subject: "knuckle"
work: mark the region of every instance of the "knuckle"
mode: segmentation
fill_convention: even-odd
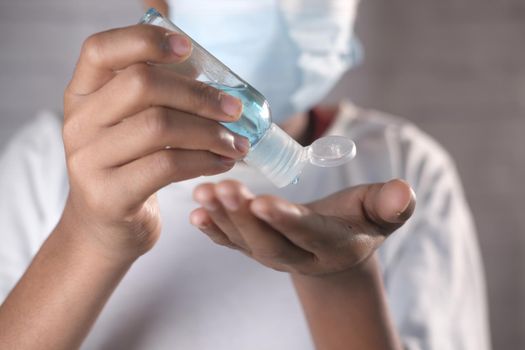
[[[213,121],[209,121],[209,125],[208,132],[213,139],[217,139],[221,140],[225,139],[229,136],[231,136],[227,129],[225,127],[218,123]]]
[[[220,95],[220,91],[202,82],[197,82],[194,84],[193,93],[198,97],[197,101],[198,101],[197,105],[199,112],[203,113],[212,106],[216,106],[218,103]]]
[[[134,39],[135,43],[134,44],[137,51],[142,52],[146,52],[150,51],[152,46],[151,43],[157,40],[156,39],[151,33],[151,29],[150,31],[148,27],[143,28],[146,30],[141,31],[139,35]]]
[[[146,64],[135,64],[128,68],[129,76],[129,87],[137,96],[141,96],[148,92],[152,88],[153,84],[153,78],[151,70]]]
[[[81,56],[85,59],[90,63],[99,66],[103,64],[104,58],[104,46],[103,41],[101,37],[101,33],[97,33],[88,37],[83,43],[81,50]]]
[[[221,149],[225,149],[230,150],[234,149],[234,136],[221,125],[217,123],[214,124],[217,124],[213,127],[212,134],[214,137],[211,138],[215,144],[212,146]]]
[[[62,131],[62,135],[65,143],[69,143],[69,142],[74,140],[79,133],[81,128],[78,121],[74,118],[69,118],[65,120],[64,121]]]
[[[168,173],[172,174],[175,178],[178,172],[178,167],[177,163],[175,159],[172,155],[170,151],[166,150],[167,151],[158,152],[158,153],[155,158],[155,164],[158,170],[162,173]]]
[[[230,141],[230,146],[227,146],[226,136],[224,136],[220,125],[214,121],[206,120],[203,118],[199,118],[198,122],[204,126],[198,125],[194,127],[192,126],[194,135],[199,135],[203,136],[192,141],[193,147],[210,152],[210,154],[228,156],[235,155],[232,151],[233,145],[233,140]]]
[[[144,122],[144,130],[148,136],[156,138],[162,138],[170,126],[170,119],[169,114],[167,110],[161,107],[153,107],[147,112]]]
[[[169,52],[169,48],[166,39],[166,31],[164,28],[157,26],[146,25],[141,27],[140,34],[136,40],[136,46],[140,51],[153,53],[154,56],[160,56],[165,55]]]
[[[84,173],[85,167],[85,161],[84,152],[80,150],[78,150],[68,155],[67,160],[67,166],[69,171],[71,175],[81,174]]]

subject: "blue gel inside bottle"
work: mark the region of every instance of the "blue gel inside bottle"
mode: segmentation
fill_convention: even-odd
[[[236,122],[226,122],[220,123],[233,132],[246,137],[249,141],[252,148],[259,141],[271,125],[271,114],[269,106],[265,98],[256,90],[245,85],[231,87],[214,83],[208,83],[209,85],[235,97],[240,99],[243,105],[243,112],[240,119]]]

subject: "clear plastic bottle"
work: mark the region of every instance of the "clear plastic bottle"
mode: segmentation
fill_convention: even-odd
[[[305,165],[309,162],[318,166],[327,167],[340,165],[352,159],[356,153],[356,146],[350,139],[340,136],[331,136],[320,138],[308,147],[303,147],[271,121],[271,112],[269,104],[263,95],[237,75],[180,29],[154,9],[149,9],[143,17],[140,23],[160,26],[174,32],[180,33],[186,36],[191,40],[193,47],[192,55],[183,63],[174,64],[169,67],[183,75],[197,79],[240,99],[243,104],[243,112],[241,118],[236,122],[222,124],[228,129],[247,138],[250,142],[250,150],[244,160],[249,165],[256,168],[260,171],[279,188],[296,182]]]

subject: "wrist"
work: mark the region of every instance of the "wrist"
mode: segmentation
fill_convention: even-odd
[[[293,275],[292,279],[310,327],[317,348],[328,349],[347,349],[350,343],[354,348],[365,349],[398,349],[402,348],[388,309],[387,301],[377,257],[373,255],[355,268],[346,270],[335,274],[320,276]]]
[[[309,275],[294,273],[291,274],[292,280],[296,286],[306,284],[313,286],[315,285],[322,286],[328,286],[332,287],[337,286],[343,286],[352,285],[356,283],[362,284],[368,281],[372,281],[381,276],[381,273],[376,254],[375,253],[357,265],[347,269],[337,272],[319,275]]]
[[[116,268],[129,267],[142,253],[132,249],[124,249],[110,239],[112,234],[111,229],[106,228],[102,225],[95,225],[74,214],[66,207],[62,217],[52,234],[56,239],[60,241],[62,246],[72,252],[87,259],[99,262]],[[103,236],[107,236],[105,240]]]

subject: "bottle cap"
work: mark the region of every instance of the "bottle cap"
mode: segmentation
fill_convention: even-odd
[[[251,147],[250,151],[244,160],[247,164],[258,169],[279,188],[283,187],[296,182],[303,169],[308,162],[321,167],[332,167],[341,165],[349,161],[355,157],[356,153],[356,144],[351,140],[342,136],[329,136],[318,139],[308,147],[303,147],[279,127],[272,123],[268,130],[258,142]]]
[[[333,167],[341,165],[353,159],[356,155],[356,144],[350,139],[343,136],[326,136],[317,140],[307,147],[309,160],[314,165],[322,167]]]

